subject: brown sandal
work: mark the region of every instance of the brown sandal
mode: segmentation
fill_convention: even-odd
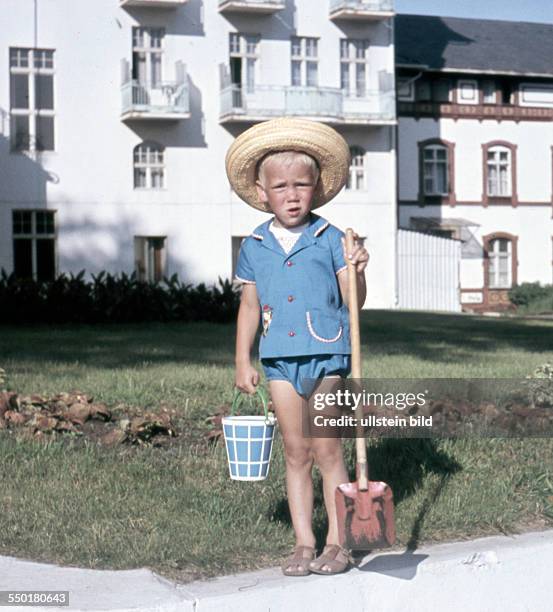
[[[309,565],[315,557],[315,550],[313,547],[303,546],[296,546],[292,554],[282,563],[281,568],[284,575],[289,576],[307,576],[310,572]],[[307,552],[309,556],[304,556]]]
[[[349,566],[351,562],[351,556],[349,551],[338,545],[328,545],[324,547],[322,554],[309,564],[309,568],[311,572],[322,575],[331,575],[344,572]],[[340,555],[345,558],[345,561],[337,558]],[[326,565],[329,569],[325,570],[321,569]]]

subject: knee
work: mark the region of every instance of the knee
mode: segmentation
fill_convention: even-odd
[[[343,461],[342,456],[342,450],[340,445],[336,444],[337,445],[328,445],[320,446],[314,449],[314,460],[316,464],[322,472],[333,469]]]
[[[302,444],[290,444],[285,446],[285,454],[287,466],[293,469],[303,469],[310,468],[313,462],[313,458],[310,447]]]

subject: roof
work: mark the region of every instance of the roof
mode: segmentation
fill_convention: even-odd
[[[508,74],[518,74],[530,76],[553,76],[553,24],[414,15],[398,14],[395,20],[395,33],[396,65],[447,71],[469,71]]]

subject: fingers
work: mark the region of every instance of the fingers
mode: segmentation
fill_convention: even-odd
[[[346,251],[345,239],[342,237],[342,242],[344,254],[344,258],[354,264],[356,268],[357,272],[362,272],[366,267],[368,263],[369,259],[369,254],[362,244],[358,242],[359,237],[357,233],[354,233],[354,246],[352,251],[348,254]]]
[[[235,379],[235,385],[242,393],[252,394],[256,392],[256,388],[259,382],[259,372],[255,371],[250,375],[245,378]]]
[[[256,389],[254,385],[252,383],[246,382],[244,383],[237,383],[236,386],[240,391],[244,393],[251,394],[255,393]]]

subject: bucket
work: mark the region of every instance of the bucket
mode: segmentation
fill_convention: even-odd
[[[259,388],[256,393],[260,400],[264,411],[264,415],[254,416],[235,416],[234,413],[244,401],[244,395],[236,389],[232,404],[231,415],[222,419],[223,430],[231,480],[256,481],[265,479],[268,474],[276,419],[273,415],[268,413],[267,398],[264,391]]]

